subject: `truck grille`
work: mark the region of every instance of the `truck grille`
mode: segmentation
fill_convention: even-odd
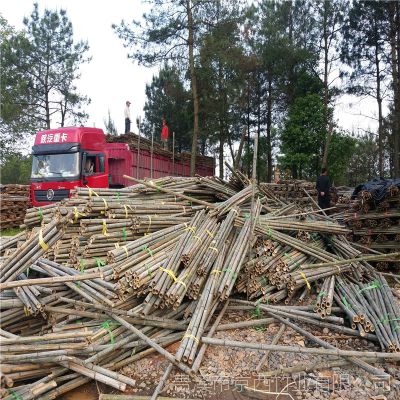
[[[64,189],[60,190],[54,190],[54,196],[50,201],[47,196],[48,192],[48,190],[36,190],[34,191],[35,195],[35,200],[39,202],[50,202],[48,201],[55,202],[60,201],[65,198],[69,198],[69,190],[67,189]]]

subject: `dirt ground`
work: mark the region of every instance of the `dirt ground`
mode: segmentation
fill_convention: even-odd
[[[345,366],[305,373],[286,374],[278,378],[262,376],[265,372],[300,364],[309,365],[314,362],[332,360],[332,357],[290,353],[270,353],[269,361],[259,373],[254,372],[264,352],[218,346],[208,346],[196,382],[179,370],[174,368],[161,395],[177,398],[212,400],[238,400],[252,398],[260,398],[268,400],[306,399],[381,400],[393,400],[400,399],[400,366],[395,364],[376,365],[392,375],[393,379],[389,382],[373,378],[363,370],[351,364]],[[160,355],[154,354],[123,368],[120,372],[135,379],[137,384],[135,388],[128,388],[126,394],[151,395],[168,365],[168,361]],[[241,341],[270,343],[280,327],[274,323],[267,326],[244,329],[229,330],[216,332],[214,337]],[[325,329],[318,329],[303,325],[315,335],[343,349],[379,351],[379,347],[373,343],[361,339],[350,339],[330,333]],[[90,383],[63,396],[62,400],[93,400],[98,398],[99,393],[119,393],[102,384]],[[301,336],[288,327],[278,344],[313,346]],[[231,311],[226,313],[221,323],[237,322],[254,318],[248,311]],[[173,355],[176,351],[179,343],[175,343],[167,348]]]

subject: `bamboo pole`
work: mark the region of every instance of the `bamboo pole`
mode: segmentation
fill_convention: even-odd
[[[323,209],[319,207],[319,206],[315,201],[309,194],[307,190],[304,187],[303,190],[307,196],[313,203],[315,205],[316,205],[319,210],[323,213],[325,217],[329,217],[328,216]]]
[[[108,394],[100,393],[99,396],[99,400],[151,400],[151,396],[135,395],[128,395],[112,394]],[[176,397],[172,397],[158,396],[158,400],[176,400]],[[193,399],[185,399],[188,400],[195,400]]]
[[[122,325],[127,329],[133,332],[140,338],[143,340],[160,354],[166,358],[172,363],[184,372],[188,374],[189,376],[193,376],[193,372],[185,365],[177,360],[173,355],[164,349],[139,330],[119,316],[113,313],[108,313],[110,317],[114,319]]]
[[[256,367],[256,372],[259,372],[264,365],[266,364],[268,368],[268,359],[271,352],[270,351],[266,351]],[[271,343],[271,345],[277,345],[277,344],[285,331],[286,327],[286,325],[285,324],[281,324],[279,329],[275,336],[274,337]]]
[[[207,337],[212,337],[221,321],[229,305],[229,298],[225,303],[223,307],[209,331],[207,335]],[[192,365],[192,369],[196,374],[200,366],[206,350],[208,345],[203,343]]]
[[[273,318],[262,318],[260,319],[254,319],[246,321],[242,321],[234,323],[220,324],[216,329],[216,331],[221,331],[232,330],[236,329],[252,327],[257,326],[262,326],[271,324],[277,321]]]
[[[141,137],[140,132],[140,116],[139,118],[139,126],[138,130],[137,153],[137,179],[140,179],[140,141]]]
[[[69,282],[74,282],[79,281],[90,280],[96,278],[102,278],[103,276],[100,270],[99,272],[96,272],[85,274],[73,276],[69,276],[46,278],[41,278],[29,279],[0,283],[0,291],[12,288],[26,286],[41,284],[49,284]]]
[[[169,363],[169,364],[163,375],[158,384],[152,395],[150,400],[156,400],[158,397],[160,400],[160,397],[158,396],[161,392],[172,370],[174,365],[171,363]]]
[[[150,176],[152,180],[153,178],[153,156],[154,138],[154,129],[152,129],[151,142],[151,157],[150,162],[151,160],[150,171]],[[136,177],[139,179],[139,176]]]
[[[395,361],[400,360],[400,353],[373,352],[367,351],[356,351],[335,349],[315,348],[309,348],[298,346],[287,346],[258,343],[251,343],[222,339],[202,337],[202,342],[210,345],[240,348],[263,351],[289,352],[332,356],[351,357],[369,358],[377,360],[391,360]]]
[[[302,265],[302,268],[316,268],[329,266],[344,265],[350,264],[354,262],[358,262],[365,261],[367,262],[372,261],[381,261],[385,260],[394,261],[399,261],[395,258],[400,257],[400,251],[395,253],[384,254],[365,256],[358,257],[342,260],[338,260],[333,262],[329,262],[312,264],[306,264]]]
[[[304,372],[309,372],[328,369],[345,366],[346,366],[352,363],[346,359],[336,359],[338,360],[326,361],[321,362],[319,361],[303,363],[302,364],[289,367],[284,367],[274,370],[266,371],[259,375],[266,378],[283,375]],[[375,359],[363,358],[362,360],[369,363],[380,362]]]
[[[193,203],[197,203],[205,206],[209,208],[215,208],[214,204],[201,200],[195,198],[190,196],[185,195],[181,193],[165,188],[161,187],[163,186],[158,186],[153,183],[142,180],[136,179],[132,177],[126,175],[122,176],[126,179],[142,184],[150,188],[184,199],[189,201]]]
[[[172,175],[175,176],[175,131],[173,131],[173,135],[172,152],[172,164],[173,168]]]

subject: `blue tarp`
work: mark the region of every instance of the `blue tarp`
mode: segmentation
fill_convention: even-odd
[[[388,189],[392,186],[396,186],[400,188],[400,178],[392,179],[374,178],[374,179],[366,183],[358,185],[355,189],[352,195],[352,199],[356,198],[359,192],[363,191],[367,191],[371,193],[372,197],[375,201],[380,202],[385,196]]]

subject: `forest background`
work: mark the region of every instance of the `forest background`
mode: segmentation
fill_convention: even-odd
[[[400,6],[398,1],[296,0],[292,1],[200,0],[148,0],[149,11],[136,21],[121,21],[103,29],[112,29],[132,61],[147,67],[157,67],[157,72],[146,86],[146,100],[140,134],[158,137],[163,115],[176,139],[176,150],[217,156],[218,176],[227,177],[223,162],[228,160],[247,174],[251,174],[254,137],[259,136],[257,176],[260,181],[270,182],[278,168],[283,178],[314,180],[322,167],[326,166],[335,184],[353,186],[377,176],[400,178]],[[24,29],[15,30],[4,17],[0,17],[1,85],[0,145],[1,149],[1,183],[27,183],[30,175],[30,157],[20,151],[20,141],[39,130],[85,123],[88,117],[86,108],[90,102],[90,93],[79,93],[80,66],[90,62],[90,42],[74,40],[72,24],[65,10],[40,9],[36,4],[31,15],[24,20]],[[373,128],[349,132],[342,129],[334,114],[339,100],[345,94],[373,100],[374,110],[364,113]],[[118,134],[114,122],[109,114],[104,116],[104,128],[107,133]],[[242,157],[236,157],[241,141],[243,145]],[[194,172],[194,157],[190,168]]]

